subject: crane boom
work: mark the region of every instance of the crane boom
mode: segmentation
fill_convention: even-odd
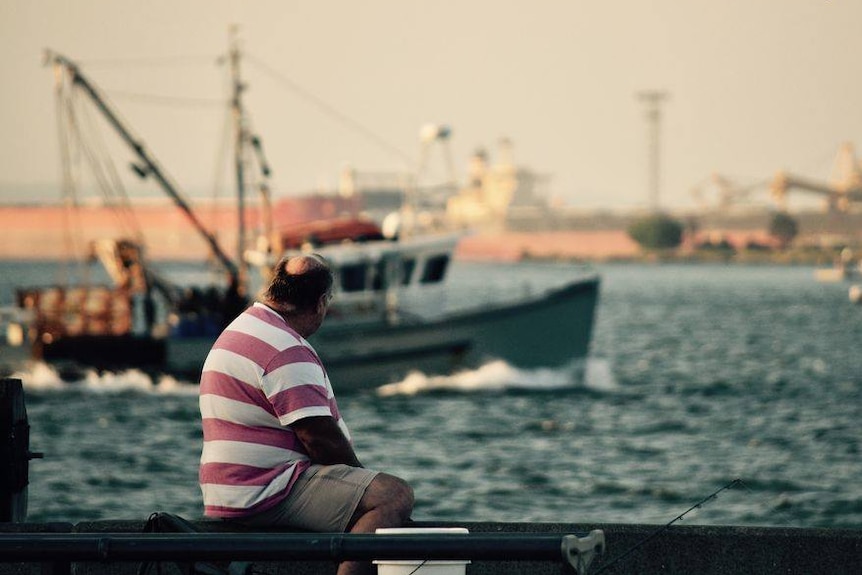
[[[68,71],[74,83],[82,88],[122,138],[144,164],[143,173],[154,177],[165,192],[185,215],[207,243],[212,253],[229,274],[233,284],[239,285],[239,271],[237,266],[221,247],[215,237],[202,223],[192,210],[188,203],[140,139],[135,137],[131,131],[120,119],[106,99],[99,92],[95,85],[86,78],[75,63],[62,55],[49,50],[46,54],[46,62],[63,68]]]
[[[862,201],[862,187],[839,188],[831,185],[803,178],[781,171],[776,174],[771,184],[771,190],[773,197],[780,201],[785,200],[788,190],[795,188],[826,197],[831,205],[835,205],[842,209],[846,209],[846,204],[851,201]]]

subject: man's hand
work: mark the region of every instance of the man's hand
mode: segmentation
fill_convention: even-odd
[[[356,467],[362,467],[355,453],[351,444],[342,432],[334,418],[327,416],[317,416],[304,418],[291,424],[294,431],[306,450],[312,463],[325,465],[344,464]]]

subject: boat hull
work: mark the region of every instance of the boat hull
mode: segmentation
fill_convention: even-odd
[[[329,372],[333,385],[340,390],[362,389],[401,380],[412,371],[433,375],[448,374],[499,358],[518,368],[562,367],[582,360],[588,355],[599,291],[599,278],[586,278],[539,297],[515,304],[488,306],[467,312],[454,313],[433,322],[395,325],[383,321],[360,330],[326,326],[311,339]]]
[[[591,277],[576,281],[548,293],[514,303],[482,306],[471,310],[447,314],[429,322],[403,316],[393,319],[376,318],[363,323],[329,320],[311,339],[329,373],[333,385],[341,391],[370,389],[402,379],[414,370],[431,376],[449,374],[499,358],[519,368],[560,367],[581,360],[588,355],[599,291],[599,278]],[[110,371],[126,369],[139,369],[151,375],[169,374],[193,383],[197,382],[203,362],[214,341],[214,337],[173,337],[161,338],[88,336],[63,339],[41,348],[41,360],[67,368],[72,365]]]

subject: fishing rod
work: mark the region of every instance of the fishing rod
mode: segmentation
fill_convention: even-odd
[[[601,573],[628,556],[641,547],[668,529],[677,522],[683,520],[685,516],[694,510],[700,508],[716,498],[722,492],[739,485],[748,489],[740,478],[737,478],[716,490],[690,507],[682,513],[641,540],[612,560],[600,567],[594,575]]]

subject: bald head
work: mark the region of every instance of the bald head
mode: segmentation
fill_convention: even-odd
[[[321,256],[314,254],[304,254],[291,257],[284,257],[278,265],[282,266],[288,275],[300,276],[314,270],[328,269],[328,266]]]
[[[327,262],[320,256],[316,254],[304,254],[296,256],[282,258],[275,267],[273,276],[263,295],[263,302],[281,311],[313,311],[322,297],[330,293],[333,282],[333,274]]]

